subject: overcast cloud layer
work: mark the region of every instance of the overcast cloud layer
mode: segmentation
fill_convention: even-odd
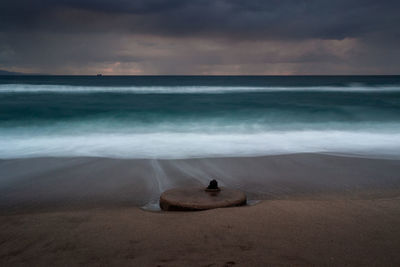
[[[40,1],[24,0],[2,0],[0,11],[0,69],[27,72],[57,74],[94,74],[100,72],[106,74],[390,74],[400,74],[400,1],[352,0],[343,1],[267,0],[168,0],[109,0],[44,0]]]

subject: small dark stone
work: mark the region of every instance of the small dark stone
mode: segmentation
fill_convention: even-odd
[[[213,190],[217,190],[219,189],[218,184],[218,182],[214,179],[212,180],[211,180],[208,187],[206,188],[210,190],[210,189]]]

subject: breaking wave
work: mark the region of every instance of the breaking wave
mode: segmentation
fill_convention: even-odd
[[[0,84],[0,93],[50,93],[71,94],[106,93],[120,93],[143,94],[212,94],[235,93],[268,92],[350,92],[400,92],[400,86],[373,86],[353,85],[336,87],[334,86],[321,86],[299,87],[281,87],[277,86],[265,87],[222,86],[125,86],[85,86],[63,85],[41,85],[19,84]]]

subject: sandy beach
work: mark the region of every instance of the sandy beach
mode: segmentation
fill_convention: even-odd
[[[226,266],[310,265],[399,266],[400,260],[400,161],[384,159],[373,159],[316,154],[295,154],[267,157],[170,160],[131,160],[96,158],[43,158],[4,160],[0,161],[0,266],[88,265],[93,266]],[[161,191],[178,186],[205,185],[210,177],[218,178],[222,185],[243,190],[251,200],[262,200],[258,204],[242,207],[219,209],[197,212],[152,212],[139,208],[158,198]]]
[[[150,213],[137,208],[97,209],[56,212],[44,212],[4,216],[0,216],[0,262],[2,266],[74,266],[78,265],[93,266],[267,266],[285,265],[386,266],[398,266],[400,262],[400,198],[390,198],[388,199],[362,200],[277,200],[265,201],[255,206],[182,213],[176,212]]]

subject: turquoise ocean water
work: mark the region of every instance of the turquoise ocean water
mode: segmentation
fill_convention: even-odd
[[[309,152],[319,152],[395,158],[400,158],[400,76],[101,76],[0,76],[0,158],[94,156],[120,158],[167,158],[251,156]]]

